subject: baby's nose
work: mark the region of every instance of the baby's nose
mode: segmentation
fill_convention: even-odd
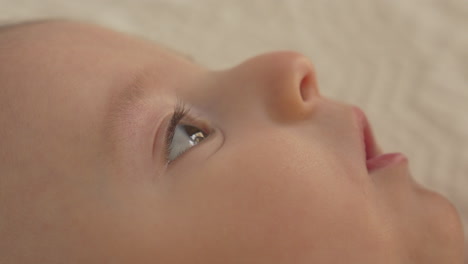
[[[285,51],[266,54],[263,58],[258,56],[258,63],[262,65],[265,72],[261,76],[267,79],[264,83],[265,85],[264,89],[268,108],[270,113],[276,117],[285,121],[301,119],[305,118],[312,110],[317,98],[320,96],[317,84],[315,71],[312,64],[308,58],[301,54],[294,52]]]

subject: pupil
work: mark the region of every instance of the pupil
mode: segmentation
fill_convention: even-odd
[[[196,143],[198,143],[204,139],[205,137],[204,133],[199,129],[193,126],[185,125],[185,130],[187,134],[191,139],[193,141]]]

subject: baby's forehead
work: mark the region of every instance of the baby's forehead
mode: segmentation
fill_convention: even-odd
[[[22,53],[24,49],[31,50],[39,48],[39,53],[43,53],[40,47],[44,47],[46,46],[53,47],[54,44],[60,44],[60,39],[63,39],[68,34],[67,38],[76,38],[78,37],[76,33],[80,33],[78,29],[83,26],[78,23],[74,23],[70,21],[54,19],[46,19],[42,20],[37,20],[17,22],[7,23],[0,24],[0,55],[11,55],[18,52]]]
[[[86,39],[92,42],[97,40],[109,39],[113,39],[120,44],[128,43],[132,46],[137,45],[143,47],[149,47],[153,50],[156,49],[161,52],[176,55],[190,61],[194,62],[193,58],[189,55],[176,51],[161,43],[157,43],[146,39],[142,36],[138,36],[127,34],[109,29],[98,25],[85,22],[67,20],[63,19],[44,19],[37,20],[3,23],[0,22],[0,47],[4,48],[7,47],[12,48],[20,46],[26,41],[41,39],[46,41],[50,44],[56,40],[58,35],[68,35],[67,38],[76,38]],[[33,35],[33,39],[27,37]]]
[[[110,29],[97,25],[84,22],[61,20],[41,20],[16,23],[4,25],[0,28],[0,60],[18,65],[23,64],[31,66],[29,62],[33,62],[37,66],[61,63],[67,67],[71,65],[80,63],[88,67],[99,66],[89,63],[113,60],[121,62],[121,66],[146,59],[150,57],[162,62],[162,57],[166,52],[160,46],[145,39],[132,35]]]
[[[111,30],[100,27],[96,25],[83,22],[66,20],[62,19],[45,19],[41,20],[34,20],[15,22],[4,23],[0,23],[0,39],[12,38],[16,36],[27,36],[32,34],[36,37],[46,37],[51,33],[65,33],[74,32],[72,33],[80,32],[80,33],[88,31],[89,33],[99,31],[103,32]]]

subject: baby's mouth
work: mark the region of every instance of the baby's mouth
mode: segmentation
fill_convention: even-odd
[[[376,142],[370,125],[368,119],[363,111],[358,107],[354,106],[354,110],[357,116],[362,134],[363,142],[365,150],[366,161],[376,157],[383,154],[381,150],[378,146]]]
[[[390,153],[384,154],[380,147],[378,145],[373,134],[372,129],[366,116],[364,112],[358,107],[354,106],[354,111],[357,117],[359,124],[361,130],[362,136],[363,147],[365,151],[365,157],[366,165],[368,172],[369,172],[395,164],[406,159],[404,155],[400,153]]]

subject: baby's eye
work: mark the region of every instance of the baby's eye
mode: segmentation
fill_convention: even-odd
[[[173,137],[169,138],[168,147],[168,161],[171,162],[183,153],[191,148],[191,147],[196,145],[206,138],[209,135],[197,127],[185,124],[177,124],[174,129]]]

